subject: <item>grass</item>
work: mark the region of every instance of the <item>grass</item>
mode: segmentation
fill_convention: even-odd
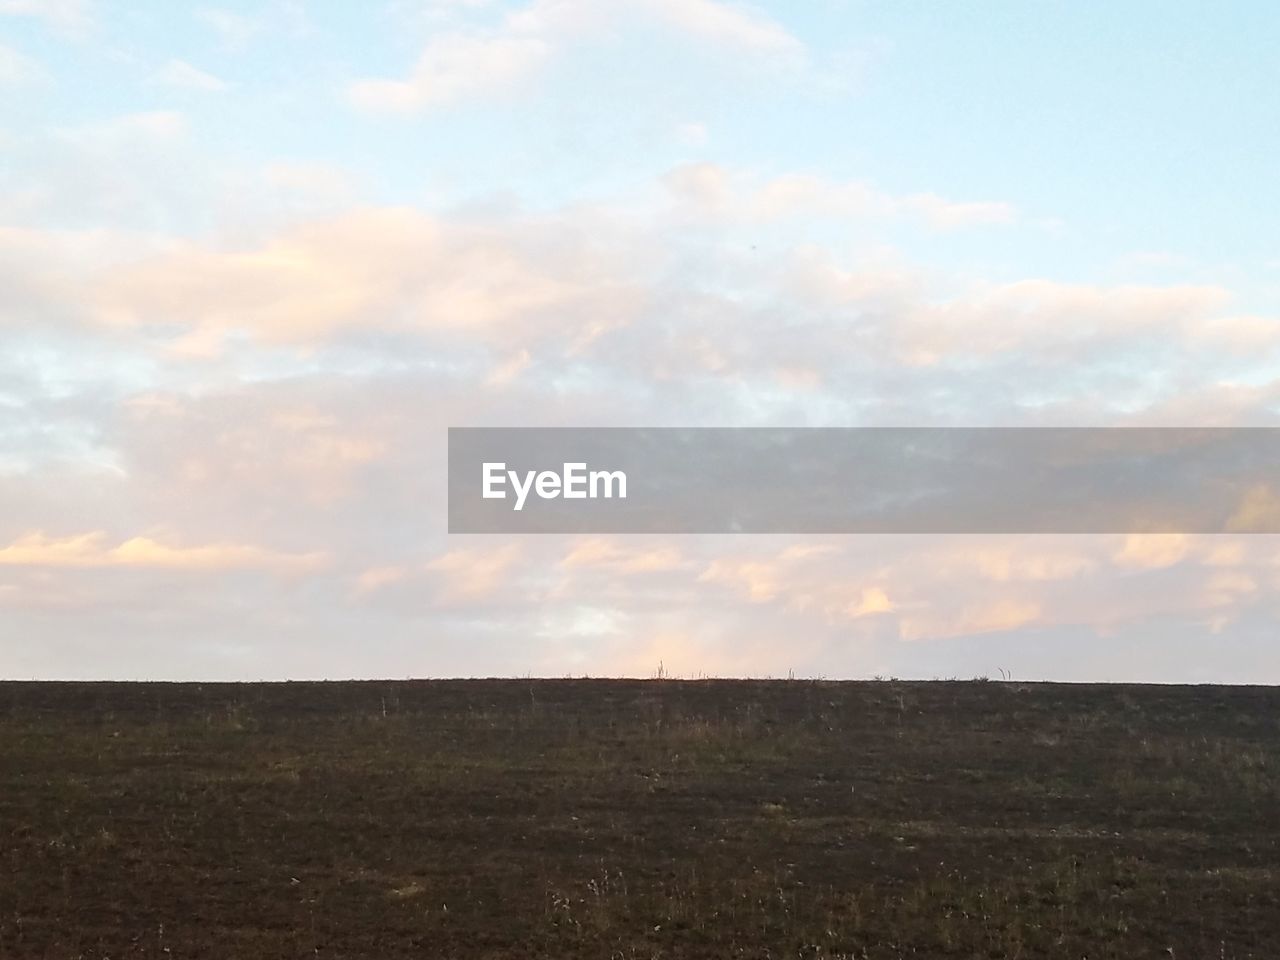
[[[0,684],[0,958],[142,957],[1043,958],[1273,958],[1280,940],[1280,691],[1261,688],[1086,686],[961,682],[523,681],[254,685]]]

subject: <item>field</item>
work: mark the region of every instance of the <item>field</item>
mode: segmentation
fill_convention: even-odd
[[[520,680],[253,685],[0,684],[0,958],[622,958],[1259,958],[1280,957],[1280,690],[1267,688],[1079,686],[985,682],[816,682]]]

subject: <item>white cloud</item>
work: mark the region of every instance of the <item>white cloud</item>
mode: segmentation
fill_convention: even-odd
[[[54,28],[67,33],[80,34],[92,23],[92,3],[88,0],[0,0],[0,14],[27,16],[38,18]]]
[[[184,114],[171,110],[152,110],[46,127],[26,137],[6,155],[5,189],[0,190],[0,219],[12,224],[43,225],[52,224],[89,231],[138,231],[159,239],[158,225],[178,223],[198,206],[208,206],[210,181],[221,172],[205,163],[186,134],[188,127]],[[119,251],[127,254],[137,237]]]
[[[84,145],[109,148],[133,144],[143,140],[172,140],[186,132],[186,120],[181,112],[169,110],[153,110],[120,115],[75,126],[61,128],[58,132],[64,139]]]
[[[183,60],[171,59],[152,76],[156,83],[175,88],[205,92],[222,92],[229,88],[226,82],[210,73],[202,70]]]
[[[44,80],[48,77],[43,68],[33,60],[11,47],[0,44],[0,88],[21,86]]]
[[[235,49],[241,49],[266,29],[261,18],[253,17],[223,8],[208,7],[197,10],[195,14],[196,18],[214,31],[226,46]]]
[[[624,23],[626,17],[637,16],[662,23],[678,33],[759,58],[798,61],[803,57],[804,45],[777,22],[757,12],[714,0],[626,0],[608,8],[589,0],[535,0],[508,15],[498,28],[486,31],[458,30],[436,34],[429,40],[406,79],[361,78],[348,87],[348,100],[358,108],[373,111],[408,112],[516,90],[557,54],[588,36]]]
[[[642,5],[648,7],[663,20],[683,31],[714,44],[757,54],[779,54],[791,57],[801,57],[804,52],[804,45],[776,21],[761,13],[739,6],[715,0],[646,0]]]
[[[713,672],[873,674],[914,655],[917,675],[979,646],[938,641],[984,633],[1026,654],[1011,664],[1029,675],[1080,673],[1080,647],[1109,631],[1151,642],[1134,671],[1222,670],[1214,642],[1193,667],[1196,629],[1254,623],[1272,665],[1280,565],[1267,538],[852,538],[811,543],[749,538],[445,538],[443,436],[449,424],[532,424],[1275,423],[1280,406],[1279,322],[1214,285],[1084,283],[1017,271],[1019,239],[1045,240],[1031,218],[998,199],[940,196],[922,184],[892,191],[850,175],[695,164],[613,199],[595,181],[559,209],[548,206],[562,188],[469,208],[358,207],[362,186],[379,197],[399,182],[360,184],[320,156],[275,162],[244,145],[245,169],[226,169],[177,112],[151,111],[39,132],[6,129],[0,260],[0,595],[7,628],[0,673],[52,672],[46,641],[78,637],[105,653],[64,660],[84,672],[176,670],[225,675],[229,649],[251,676],[338,672],[589,670]],[[486,0],[427,0],[435,32],[412,50],[418,65],[349,88],[361,108],[421,110],[524,90],[576,51],[631,53],[632,27],[701,59],[718,53],[787,80],[809,54],[780,23],[744,4],[691,0],[536,0],[507,15]],[[640,100],[635,126],[654,138],[652,153],[601,166],[603,183],[629,179],[640,164],[698,151],[724,114],[714,104]],[[945,273],[884,246],[885,236],[1013,223],[995,273]],[[275,43],[282,5],[197,11],[211,44]],[[63,0],[0,0],[0,12],[36,16],[61,30],[85,29],[92,7]],[[214,93],[227,82],[166,51],[146,60],[158,82]],[[1280,517],[1275,489],[1243,490],[1234,523],[1245,528]],[[0,83],[29,83],[41,66],[0,47]],[[122,656],[118,644],[150,633],[172,660]],[[1172,626],[1185,628],[1183,655],[1163,654]],[[288,82],[271,103],[286,112],[299,88]],[[1103,275],[1131,275],[1138,260]]]
[[[955,202],[930,194],[917,194],[905,197],[897,201],[898,207],[918,214],[934,227],[940,229],[951,229],[960,227],[989,224],[1009,224],[1016,220],[1016,210],[1011,204],[1004,202]]]
[[[551,48],[547,42],[537,37],[508,35],[480,36],[457,34],[436,38],[429,42],[419,58],[410,77],[405,80],[368,79],[358,81],[349,88],[350,101],[359,108],[377,111],[411,111],[508,89],[539,67],[550,56]]]
[[[743,417],[748,396],[753,421],[935,421],[942,397],[958,421],[1115,423],[1117,417],[1182,423],[1258,422],[1280,394],[1280,383],[1231,386],[1220,371],[1268,361],[1266,351],[1242,352],[1214,318],[1233,317],[1230,290],[1200,286],[1105,286],[1030,279],[993,284],[953,278],[945,284],[898,259],[835,255],[813,245],[743,254],[754,223],[712,216],[691,232],[682,203],[636,216],[634,201],[547,213],[473,211],[436,216],[401,208],[342,209],[350,190],[340,171],[306,165],[268,167],[265,198],[311,211],[311,219],[222,241],[146,243],[126,234],[103,264],[38,230],[0,236],[20,266],[9,272],[10,318],[42,309],[67,321],[135,332],[141,343],[214,363],[234,344],[310,351],[386,337],[411,337],[491,390],[538,391],[540,382],[611,384],[646,419],[697,415],[721,423]],[[97,149],[127,143],[135,153],[178,135],[183,124],[177,115],[144,113],[66,134]],[[675,190],[699,195],[693,206],[739,196],[727,171],[714,165],[682,167]],[[796,177],[775,177],[753,210],[789,209]],[[1113,373],[1121,363],[1143,365],[1154,356],[1164,376],[1137,381]],[[1053,404],[1028,402],[1047,393]],[[875,196],[860,205],[880,210]],[[144,188],[136,183],[121,204]],[[787,316],[785,329],[768,318]]]
[[[707,125],[701,122],[687,121],[677,125],[675,131],[677,139],[682,143],[689,146],[702,146],[706,144],[710,137]]]
[[[1259,351],[1274,350],[1280,343],[1280,318],[1255,315],[1236,315],[1198,318],[1187,325],[1188,334],[1198,339],[1243,355],[1255,354]]]
[[[952,201],[929,193],[895,196],[861,180],[839,181],[811,174],[786,174],[762,181],[717,164],[701,162],[679,167],[667,173],[663,180],[671,196],[691,215],[732,223],[767,223],[787,218],[858,219],[885,219],[905,216],[917,218],[932,228],[945,230],[969,226],[1013,223],[1017,218],[1015,209],[1006,202]]]

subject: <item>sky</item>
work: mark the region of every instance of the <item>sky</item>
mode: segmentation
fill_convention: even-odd
[[[446,428],[458,426],[1280,426],[1280,67],[1280,11],[1271,3],[870,2],[738,3],[725,0],[383,0],[362,4],[284,0],[228,5],[92,0],[0,0],[0,676],[11,678],[202,679],[489,676],[873,676],[1280,683],[1280,544],[1274,536],[448,536],[445,509]]]

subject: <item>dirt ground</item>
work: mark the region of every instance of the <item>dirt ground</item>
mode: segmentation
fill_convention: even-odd
[[[621,958],[1259,958],[1280,958],[1280,690],[1269,688],[1081,686],[980,682],[813,682],[525,680],[248,685],[0,684],[0,958]]]

